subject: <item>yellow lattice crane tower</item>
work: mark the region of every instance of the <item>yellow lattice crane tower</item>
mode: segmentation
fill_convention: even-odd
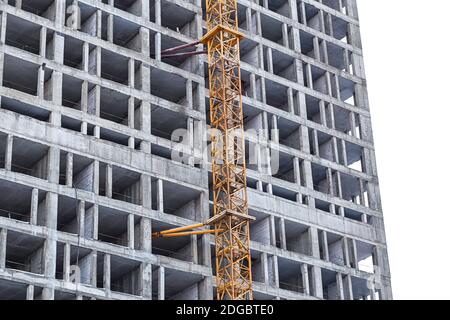
[[[237,0],[206,0],[206,15],[207,33],[200,41],[190,45],[165,50],[162,54],[162,58],[180,55],[174,51],[202,43],[208,47],[210,108],[210,119],[212,131],[211,138],[211,147],[214,211],[213,217],[204,223],[154,233],[153,237],[168,237],[215,233],[217,300],[252,300],[252,282],[249,221],[254,218],[249,216],[246,186],[245,142],[244,137],[240,66],[240,40],[244,37],[238,30]],[[188,231],[204,226],[214,226],[213,230]],[[193,54],[206,53],[197,51],[183,54]]]

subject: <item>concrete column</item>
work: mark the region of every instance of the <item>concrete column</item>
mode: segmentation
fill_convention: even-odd
[[[141,285],[140,283],[141,295],[142,295],[144,299],[151,300],[152,298],[152,265],[148,263],[142,263],[140,266],[140,275]]]
[[[110,14],[109,13],[107,20],[107,41],[112,42],[113,42],[114,30],[113,31],[114,21],[114,15]]]
[[[313,132],[313,150],[315,156],[320,157],[320,149],[318,141],[318,135],[317,130],[314,129]]]
[[[320,259],[320,248],[318,231],[316,227],[310,227],[308,233],[309,231],[309,236],[311,244],[311,255],[316,258]]]
[[[44,260],[44,276],[51,279],[55,278],[56,270],[56,241],[51,239],[47,239],[44,243],[44,255],[43,253]],[[54,300],[54,287],[44,287],[42,293],[42,300]]]
[[[336,291],[337,299],[339,300],[343,300],[345,299],[343,281],[342,275],[341,273],[337,273],[336,276]]]
[[[322,61],[321,56],[319,41],[318,37],[314,37],[313,40],[313,44],[314,58],[317,60]]]
[[[339,154],[338,143],[338,139],[335,137],[333,137],[332,140],[332,144],[333,160],[337,163],[339,163]]]
[[[327,121],[325,109],[325,102],[322,100],[321,99],[319,103],[320,121],[323,126],[327,126]]]
[[[306,187],[312,190],[314,189],[314,185],[313,181],[312,172],[311,162],[309,161],[304,160],[302,163],[303,165],[303,170]],[[315,208],[315,199],[312,197],[308,197],[308,206],[311,208]]]
[[[104,255],[103,268],[103,288],[106,290],[110,290],[111,288],[111,258],[110,254],[106,254]]]
[[[64,254],[63,273],[63,280],[67,282],[70,281],[70,268],[71,264],[70,260],[71,252],[71,248],[70,244],[66,243],[64,245]]]
[[[288,27],[286,23],[283,23],[282,26],[282,38],[283,46],[286,46],[284,47],[289,48],[289,36]]]
[[[130,97],[128,100],[128,127],[132,129],[136,128],[135,127],[135,102],[134,97]],[[133,64],[134,66],[134,63]],[[134,84],[133,85],[134,87]]]
[[[94,205],[89,208],[89,209],[85,210],[85,238],[91,239],[98,240],[98,206],[99,205],[95,204]]]
[[[65,172],[66,178],[66,186],[68,187],[72,187],[73,185],[73,154],[71,153],[67,153],[66,160],[66,174]]]
[[[55,278],[56,270],[57,236],[57,219],[58,199],[58,195],[54,193],[49,192],[47,193],[46,204],[45,225],[48,229],[48,238],[44,241],[43,264],[43,273],[45,277],[50,279]],[[51,287],[47,287],[43,289],[42,296],[42,300],[54,300],[54,289]]]
[[[127,220],[127,244],[130,249],[134,249],[135,248],[134,239],[134,226],[135,228],[134,221],[134,216],[133,214],[129,214]]]
[[[0,269],[4,269],[5,268],[6,260],[6,256],[7,238],[7,229],[0,229]]]
[[[311,65],[308,63],[306,66],[306,84],[308,88],[313,89],[314,89],[313,83],[312,72]]]
[[[4,44],[6,40],[6,32],[7,20],[7,16],[8,16],[6,11],[3,11],[1,15],[1,22],[0,39],[0,43]]]
[[[310,295],[309,279],[308,266],[309,265],[303,264],[301,266],[302,284],[304,289],[304,293],[307,295]]]
[[[163,189],[163,180],[159,179],[157,181],[157,211],[164,212],[164,205],[163,198],[164,200]]]
[[[358,259],[357,244],[355,239],[349,239],[351,242],[351,259],[353,267],[358,270]]]
[[[317,266],[313,266],[312,269],[312,275],[311,275],[313,278],[314,296],[318,298],[323,298],[323,292],[322,281],[321,268]]]
[[[267,287],[269,284],[269,274],[268,261],[268,257],[266,252],[263,252],[261,255],[261,263],[263,270],[263,275],[264,283]]]
[[[272,128],[271,137],[273,142],[278,144],[279,142],[279,137],[278,124],[278,120],[277,116],[273,115],[272,116],[271,120],[272,124]]]
[[[275,219],[273,215],[271,215],[269,219],[270,237],[270,243],[272,246],[276,246],[276,232],[275,223]]]
[[[329,168],[327,168],[326,171],[326,176],[328,191],[331,196],[334,196],[335,194],[333,181],[333,177],[332,170]]]
[[[334,105],[332,103],[328,103],[327,110],[327,121],[329,128],[334,129],[336,128],[335,125],[334,109]]]
[[[95,288],[96,286],[97,288],[97,251],[93,251],[90,256],[91,262],[90,279],[90,285]]]
[[[56,7],[55,8],[55,24],[63,26],[65,25],[65,21],[66,5],[66,0],[59,0],[55,2]]]
[[[47,170],[48,174],[48,180],[50,183],[54,183],[58,184],[59,182],[60,154],[60,149],[56,147],[51,146],[49,149],[48,156],[48,166]]]
[[[27,287],[26,296],[26,300],[34,300],[34,286],[32,285],[28,285]]]
[[[273,256],[272,259],[272,264],[273,278],[275,287],[279,288],[279,275],[278,262],[278,258],[277,256]]]
[[[0,86],[3,86],[4,68],[3,69],[4,63],[4,58],[5,56],[3,52],[1,52],[0,55]],[[1,101],[2,97],[0,97],[0,109],[1,107]]]
[[[348,238],[344,237],[342,240],[342,244],[343,246],[342,251],[343,249],[344,262],[345,266],[350,267],[350,256],[348,244]]]
[[[335,75],[333,76],[334,80],[335,94],[335,98],[339,100],[341,100],[341,96],[340,87],[339,79],[337,75]]]
[[[151,252],[152,241],[151,234],[152,230],[151,221],[149,218],[142,217],[140,223],[140,240],[139,249],[146,252]],[[147,210],[151,210],[152,206],[151,181],[151,177],[143,174],[141,178],[142,206]]]
[[[45,71],[43,66],[41,65],[38,70],[37,88],[36,89],[37,93],[37,97],[41,99],[44,99],[44,89],[45,75]]]
[[[82,55],[82,70],[86,72],[89,72],[89,43],[87,42],[83,42]]]
[[[147,218],[142,217],[140,223],[140,245],[139,249],[146,252],[151,252],[152,245],[151,240],[152,242],[151,234],[152,230],[151,229],[151,220]]]
[[[301,177],[300,162],[299,158],[295,157],[293,159],[294,178],[296,184],[300,186],[301,184]]]
[[[105,193],[106,197],[111,198],[112,198],[113,193],[112,192],[113,188],[112,187],[112,181],[113,169],[111,164],[107,164],[106,166]]]
[[[300,22],[305,25],[307,25],[306,11],[305,4],[304,2],[301,2],[301,11]]]
[[[161,266],[160,266],[158,270],[158,300],[165,300],[165,268]]]
[[[273,61],[272,50],[271,48],[267,48],[266,54],[267,70],[269,73],[273,73]]]
[[[52,102],[57,105],[62,105],[62,96],[63,74],[59,71],[53,70],[51,78],[51,82]],[[54,43],[54,47],[53,58],[56,63],[63,64],[64,60],[64,37],[56,32],[53,39]],[[57,126],[61,126],[61,115],[60,111],[53,111],[50,116],[50,124]],[[57,1],[58,5],[61,1]],[[58,14],[59,19],[61,18]]]
[[[5,160],[5,169],[10,171],[11,169],[12,171],[12,160],[13,142],[13,136],[9,134],[7,137],[6,141]]]
[[[355,299],[354,298],[353,293],[352,280],[350,275],[348,275],[345,277],[346,299],[351,300]]]
[[[252,13],[251,8],[246,8],[246,29],[249,33],[253,33],[252,22]]]
[[[38,204],[39,198],[38,200],[39,191],[37,188],[33,188],[32,193],[31,201],[30,216],[30,224],[33,225],[37,225]]]
[[[336,177],[336,186],[337,196],[341,198],[343,197],[342,187],[341,176],[340,172],[338,171],[335,173]]]
[[[322,237],[323,251],[324,259],[325,261],[329,261],[329,256],[328,239],[327,233],[326,231],[322,231]]]
[[[198,288],[198,296],[199,300],[213,300],[213,291],[212,289],[213,285],[213,281],[212,277],[204,277],[204,279],[199,283]]]
[[[281,249],[286,250],[287,250],[286,236],[285,227],[285,222],[284,218],[280,218],[279,222],[280,236],[280,243]]]
[[[99,193],[99,161],[97,160],[95,160],[93,164],[93,192],[98,195]]]
[[[381,246],[377,246],[374,250],[374,255],[377,267],[375,271],[377,275],[379,275],[381,282],[380,287],[381,285],[380,292],[380,299],[384,300],[388,300],[392,299],[392,287],[390,281],[390,272],[388,256],[387,249]],[[381,230],[384,230],[384,226],[380,226],[377,232],[381,232]]]
[[[88,81],[84,81],[82,82],[81,91],[81,95],[80,108],[81,112],[86,113],[88,112],[88,104],[92,103],[93,102],[89,101],[90,96],[89,95],[89,83]]]
[[[85,200],[84,202],[83,200],[78,202],[77,211],[78,231],[78,235],[82,238],[86,237],[85,236]]]

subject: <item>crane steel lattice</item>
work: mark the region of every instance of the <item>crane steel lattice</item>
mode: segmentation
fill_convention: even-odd
[[[183,227],[152,234],[156,237],[172,237],[199,234],[215,233],[217,300],[239,300],[252,299],[252,282],[249,225],[249,220],[254,219],[248,215],[248,203],[246,185],[245,141],[244,137],[240,65],[240,41],[243,36],[238,30],[237,7],[237,0],[206,0],[206,18],[208,33],[199,41],[208,47],[210,101],[211,139],[211,149],[214,209],[214,216],[206,222],[191,226]],[[173,52],[199,43],[196,43],[166,50],[161,53],[167,57],[176,56]],[[214,230],[186,231],[206,225],[215,226]],[[201,54],[201,51],[191,51],[183,55]]]
[[[213,223],[218,231],[215,236],[216,250],[216,264],[217,296],[218,300],[231,300],[252,299],[252,284],[248,206],[246,182],[245,147],[241,87],[240,62],[240,52],[239,43],[242,36],[238,31],[237,8],[237,0],[206,0],[206,7],[207,33],[201,42],[207,43],[208,49],[210,96],[210,114],[211,126],[214,131],[212,135],[212,164],[214,211]]]

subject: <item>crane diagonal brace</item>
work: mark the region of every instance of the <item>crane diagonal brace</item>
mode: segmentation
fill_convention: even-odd
[[[220,32],[223,31],[230,34],[235,36],[236,40],[240,41],[242,39],[245,37],[244,34],[236,30],[231,29],[221,24],[216,26],[207,33],[201,38],[199,42],[205,45],[215,36]]]

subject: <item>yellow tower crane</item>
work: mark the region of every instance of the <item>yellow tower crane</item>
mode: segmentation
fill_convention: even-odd
[[[240,68],[240,40],[244,37],[238,30],[237,0],[206,0],[206,14],[207,34],[198,42],[162,51],[162,58],[183,55],[190,55],[206,53],[205,51],[195,51],[180,53],[175,51],[202,43],[207,46],[209,69],[210,119],[212,131],[211,138],[211,148],[214,210],[213,217],[203,223],[154,233],[152,237],[175,237],[196,234],[215,234],[215,248],[217,296],[217,300],[252,300],[252,280],[250,246],[249,222],[254,218],[248,215],[248,203],[246,187],[245,141],[244,134]],[[214,229],[192,231],[209,225]]]

